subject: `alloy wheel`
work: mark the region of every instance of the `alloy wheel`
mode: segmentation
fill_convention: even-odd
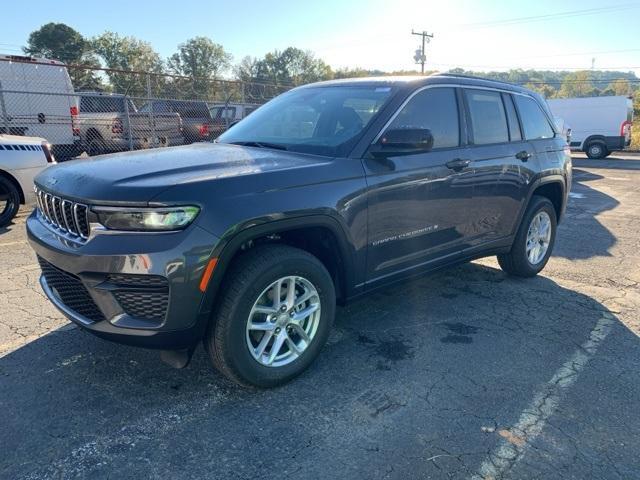
[[[301,356],[313,341],[318,329],[321,313],[320,297],[314,285],[305,278],[297,276],[285,276],[272,283],[261,293],[251,309],[246,327],[246,343],[253,358],[263,366],[279,367],[289,364]]]
[[[526,248],[527,258],[531,265],[537,265],[544,259],[550,245],[552,225],[550,217],[548,213],[544,211],[540,211],[535,215],[530,224],[527,235]]]

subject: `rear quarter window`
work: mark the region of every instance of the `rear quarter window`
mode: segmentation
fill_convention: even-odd
[[[529,140],[541,139],[554,137],[554,131],[549,122],[546,116],[536,101],[529,97],[521,95],[514,95],[515,102],[519,111],[525,138]]]
[[[506,115],[501,95],[499,92],[479,90],[467,89],[465,91],[471,120],[474,144],[478,145],[498,143],[504,143],[509,141],[509,134]]]

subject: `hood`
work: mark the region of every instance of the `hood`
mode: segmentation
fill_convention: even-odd
[[[165,148],[101,156],[96,158],[70,161],[50,167],[36,177],[35,182],[45,190],[80,202],[117,204],[122,203],[133,203],[144,204],[165,190],[178,185],[212,181],[218,179],[243,176],[308,166],[329,162],[329,158],[297,153],[232,145],[204,143],[186,146]]]

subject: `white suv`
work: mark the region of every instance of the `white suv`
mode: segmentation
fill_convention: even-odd
[[[36,175],[50,164],[56,163],[49,144],[44,138],[8,135],[0,134],[0,227],[7,225],[17,213],[20,205],[34,202],[33,180]]]

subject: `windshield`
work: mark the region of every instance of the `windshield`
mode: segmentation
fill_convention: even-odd
[[[330,156],[344,156],[348,153],[374,116],[389,99],[393,90],[390,86],[332,86],[330,87],[313,87],[296,90],[283,94],[265,105],[219,137],[218,142],[223,143],[252,144],[254,146],[276,146],[288,150]]]

